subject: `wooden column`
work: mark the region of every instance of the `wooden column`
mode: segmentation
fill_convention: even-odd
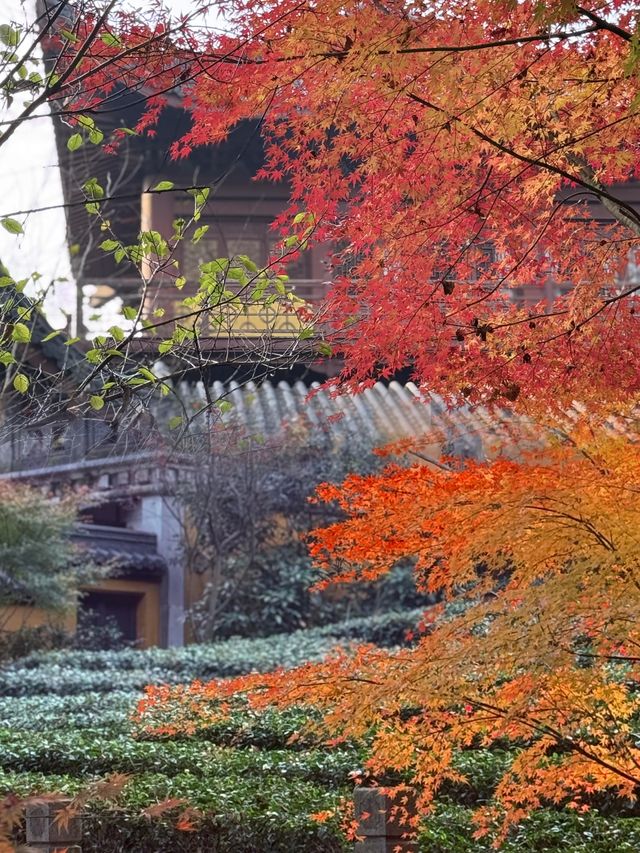
[[[355,817],[358,822],[357,834],[361,839],[355,844],[355,853],[418,853],[418,842],[414,840],[415,828],[410,822],[416,813],[416,795],[413,789],[405,788],[390,795],[385,788],[373,788],[357,787],[354,792]]]
[[[34,853],[82,853],[81,847],[82,835],[82,818],[78,816],[68,818],[62,812],[68,807],[71,801],[67,799],[45,801],[41,803],[29,805],[26,810],[26,833],[27,847]]]

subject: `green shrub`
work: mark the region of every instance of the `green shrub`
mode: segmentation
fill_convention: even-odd
[[[94,813],[86,820],[87,840],[82,844],[83,853],[164,853],[268,853],[299,853],[343,853],[349,850],[338,829],[332,824],[321,824],[282,813],[283,799],[272,803],[273,813],[259,817],[246,817],[241,811],[223,819],[207,816],[195,832],[178,831],[169,820],[148,820],[135,814],[106,812]]]
[[[463,805],[472,805],[476,806],[491,799],[498,783],[513,761],[516,755],[516,751],[478,749],[459,752],[453,759],[453,767],[467,779],[465,783],[456,783],[448,782],[443,785],[439,793],[439,797]]]
[[[566,811],[540,810],[514,828],[501,848],[501,853],[613,853],[635,853],[640,847],[640,818],[607,818],[595,813],[578,814]],[[478,840],[473,838],[472,810],[456,804],[439,804],[434,814],[424,821],[424,827],[420,837],[421,850],[425,853],[493,853],[493,835]]]
[[[312,853],[336,853],[347,849],[335,821],[320,825],[309,816],[315,812],[334,808],[347,791],[333,786],[329,790],[309,781],[281,777],[277,771],[258,776],[239,766],[235,772],[213,775],[185,771],[171,776],[157,773],[141,773],[128,783],[120,798],[117,812],[95,804],[87,808],[83,853],[204,853],[253,853],[305,851]],[[60,775],[0,773],[0,788],[24,795],[44,790],[73,795],[83,786],[78,778]],[[140,814],[144,808],[170,798],[181,798],[207,814],[197,832],[177,831],[169,819],[147,819]]]
[[[12,661],[35,652],[45,652],[66,647],[71,643],[70,635],[60,626],[46,624],[34,627],[24,626],[14,631],[0,631],[0,661]]]
[[[70,695],[0,696],[0,729],[47,731],[60,729],[70,731],[81,730],[89,728],[130,729],[129,718],[141,694],[137,692],[115,690],[109,693],[88,692]]]
[[[274,775],[282,779],[301,779],[329,786],[342,786],[348,782],[349,775],[362,761],[355,749],[305,750],[233,748],[197,739],[186,740],[140,741],[121,733],[116,737],[105,736],[104,732],[23,732],[17,735],[15,731],[0,731],[0,765],[5,771],[22,772],[35,771],[50,774],[84,776],[100,776],[115,772],[134,774],[153,772],[171,777],[181,773],[205,774],[209,779],[220,777],[250,777],[257,781]]]
[[[114,687],[113,673],[118,672],[118,689],[132,691],[141,690],[148,684],[175,684],[198,679],[233,676],[253,671],[269,671],[279,666],[290,668],[310,660],[319,660],[342,642],[351,641],[374,642],[381,645],[396,645],[406,637],[407,631],[415,627],[422,611],[410,611],[350,620],[320,628],[256,639],[235,638],[217,643],[187,646],[179,649],[120,650],[103,652],[66,650],[32,654],[3,668],[0,683],[0,696],[30,696],[54,693],[65,696],[88,692],[110,692]]]

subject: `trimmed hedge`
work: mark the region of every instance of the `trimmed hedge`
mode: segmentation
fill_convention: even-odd
[[[344,789],[333,788],[329,790],[309,781],[282,777],[276,772],[261,776],[241,771],[232,774],[212,775],[185,771],[169,777],[160,773],[140,773],[127,785],[120,797],[118,811],[93,804],[85,820],[86,838],[82,841],[83,853],[200,853],[265,853],[269,851],[321,853],[338,853],[347,849],[335,820],[320,825],[309,817],[316,811],[336,808],[341,795],[349,793]],[[84,780],[77,777],[36,773],[0,774],[0,788],[24,795],[45,790],[71,795],[81,789]],[[184,798],[188,804],[207,813],[203,822],[194,833],[177,830],[174,825],[176,816],[150,820],[141,815],[141,809],[170,798]]]
[[[70,695],[0,696],[0,729],[47,731],[58,730],[100,729],[127,730],[131,728],[129,718],[138,700],[142,694],[138,692],[115,690],[109,693],[87,692]]]
[[[500,849],[501,853],[594,853],[636,853],[640,848],[640,818],[604,817],[596,813],[578,814],[566,811],[540,810],[517,826],[509,836]],[[420,849],[426,853],[495,853],[492,834],[480,839],[473,839],[472,810],[458,804],[440,803],[433,814],[426,820],[420,838]]]
[[[89,807],[84,853],[195,853],[344,853],[348,850],[335,819],[319,825],[310,814],[335,808],[341,796],[351,797],[350,772],[362,765],[363,753],[352,745],[329,749],[315,742],[312,734],[290,740],[309,718],[309,710],[265,711],[235,710],[228,719],[213,722],[196,735],[176,737],[134,736],[130,716],[146,683],[173,683],[293,665],[322,656],[339,643],[352,640],[399,645],[420,618],[421,610],[366,619],[356,619],[323,628],[255,640],[241,639],[175,650],[35,653],[3,669],[0,684],[0,760],[0,790],[26,794],[47,791],[74,794],[94,778],[115,772],[132,774],[115,811],[95,803]],[[468,781],[443,786],[434,813],[423,823],[421,853],[491,853],[493,838],[473,839],[472,809],[491,801],[496,784],[513,759],[515,750],[466,750],[455,757],[455,765]],[[640,850],[640,818],[541,809],[514,829],[502,848],[503,853],[627,853]],[[149,820],[140,810],[168,798],[180,798],[207,813],[194,833],[175,829],[175,814]]]
[[[6,771],[22,772],[27,771],[79,776],[104,775],[114,772],[133,774],[152,772],[172,777],[182,773],[191,773],[211,778],[249,775],[257,781],[274,775],[282,779],[298,779],[316,782],[323,785],[340,787],[348,782],[349,773],[361,764],[361,757],[354,749],[302,750],[271,749],[267,751],[243,748],[231,748],[200,740],[180,741],[139,741],[123,734],[113,738],[105,737],[103,732],[69,732],[39,733],[25,732],[19,737],[12,731],[1,731],[0,736],[0,765]]]
[[[90,692],[110,692],[113,688],[113,672],[118,672],[118,690],[139,691],[149,684],[176,684],[191,680],[233,676],[253,671],[264,672],[279,667],[291,668],[310,660],[319,660],[344,641],[374,642],[379,645],[397,645],[417,623],[423,611],[418,610],[350,620],[321,628],[257,639],[237,638],[209,645],[193,645],[178,649],[123,650],[102,652],[70,651],[34,653],[1,669],[0,696],[30,696],[53,693],[66,696]]]
[[[114,772],[133,774],[114,812],[92,803],[87,818],[87,837],[82,846],[87,853],[256,853],[303,850],[313,853],[339,853],[347,849],[336,818],[320,824],[310,817],[311,813],[334,809],[342,796],[350,797],[349,773],[361,765],[361,754],[355,748],[325,749],[314,744],[311,735],[289,740],[308,720],[309,711],[296,710],[256,712],[239,709],[228,718],[209,725],[204,735],[186,738],[134,738],[130,718],[142,688],[150,683],[174,683],[292,666],[325,656],[335,646],[352,640],[398,645],[419,620],[421,610],[366,619],[356,619],[323,628],[255,640],[235,639],[216,644],[165,650],[102,652],[75,651],[35,653],[2,669],[0,690],[0,790],[24,794],[51,791],[72,795],[93,779]],[[140,815],[141,810],[160,801],[179,797],[207,814],[195,833],[178,831],[170,816],[151,820]]]

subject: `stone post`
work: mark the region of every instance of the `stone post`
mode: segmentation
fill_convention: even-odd
[[[358,822],[357,834],[361,839],[355,844],[355,853],[418,853],[418,843],[413,838],[416,828],[410,824],[410,819],[416,815],[416,795],[414,790],[407,788],[389,795],[384,788],[356,787],[354,793],[355,817]]]
[[[71,800],[66,799],[45,801],[27,806],[26,813],[26,835],[27,847],[35,853],[82,853],[80,844],[82,840],[82,817],[75,816],[67,820],[60,812],[70,805]]]

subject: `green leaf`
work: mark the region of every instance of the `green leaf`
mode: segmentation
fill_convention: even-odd
[[[61,29],[60,33],[64,38],[73,43],[77,43],[80,39],[74,33],[65,29]]]
[[[100,208],[98,202],[90,202],[85,205],[86,212],[92,215],[98,215]]]
[[[120,243],[115,240],[109,239],[102,242],[99,247],[100,248],[105,251],[112,251],[116,249],[120,246]]]
[[[104,190],[95,177],[92,177],[83,183],[83,188],[86,194],[92,199],[101,199],[105,196]]]
[[[41,342],[46,342],[56,337],[61,334],[62,334],[62,330],[55,330],[47,334],[44,338],[43,337]]]
[[[5,365],[3,366],[8,366],[15,363],[16,361],[15,357],[11,353],[6,350],[0,350],[0,364]]]
[[[99,395],[92,395],[89,400],[89,402],[92,408],[97,411],[101,410],[104,406],[105,402],[103,397]]]
[[[299,212],[294,216],[293,221],[293,225],[298,224],[305,220],[306,216],[307,216],[306,212]]]
[[[168,426],[170,430],[174,430],[182,425],[183,419],[181,416],[174,416],[169,419]]]
[[[318,353],[324,356],[330,357],[333,353],[333,349],[329,343],[322,341],[317,344],[317,349]]]
[[[6,24],[0,25],[0,40],[9,47],[17,47],[20,41],[20,31]]]
[[[67,141],[67,148],[72,152],[80,148],[83,144],[83,139],[81,133],[74,133]]]
[[[299,340],[303,340],[311,338],[314,336],[314,332],[312,328],[307,327],[300,332],[299,336]]]
[[[244,255],[240,255],[238,258],[250,272],[254,273],[258,273],[258,267],[248,256]]]
[[[10,286],[14,284],[14,280],[9,276],[0,276],[0,288]]]
[[[184,286],[186,283],[186,278],[183,276],[178,276],[175,280],[175,285],[177,289],[181,290]]]
[[[229,401],[225,400],[217,401],[216,405],[219,410],[222,414],[229,412],[233,409],[233,404]]]
[[[125,337],[125,333],[119,326],[113,325],[108,330],[108,331],[114,339],[115,341],[119,342],[123,341]]]
[[[31,332],[28,326],[23,323],[18,322],[14,324],[11,337],[13,341],[20,343],[28,343],[31,339]]]
[[[234,280],[241,282],[242,284],[246,284],[247,280],[247,276],[243,268],[234,266],[230,268],[227,272],[228,277]]]
[[[164,191],[172,189],[174,186],[173,182],[167,180],[163,180],[158,183],[153,189],[153,191]]]
[[[78,336],[67,339],[64,343],[65,346],[71,346],[80,341],[80,337],[79,338]]]
[[[138,369],[138,373],[143,377],[149,381],[153,382],[157,382],[157,377],[147,368],[141,366]]]
[[[121,47],[122,43],[119,38],[114,35],[110,33],[106,33],[101,36],[101,40],[106,46],[113,47]]]
[[[193,196],[195,201],[196,206],[201,207],[205,204],[208,199],[210,192],[210,187],[203,187],[201,188],[195,188],[188,190],[189,194]]]
[[[96,348],[92,348],[86,352],[85,357],[88,362],[92,364],[96,364],[100,362],[102,358],[102,354],[100,350]]]
[[[208,225],[203,225],[196,229],[192,238],[192,243],[197,244],[200,240],[207,232],[210,226]]]
[[[16,220],[9,217],[6,217],[1,220],[2,225],[9,233],[17,235],[24,233],[24,229],[20,222]]]
[[[16,391],[22,394],[27,392],[30,384],[27,376],[21,373],[15,375],[13,382],[13,386]]]
[[[97,128],[93,128],[89,133],[89,139],[92,144],[97,145],[103,141],[104,137],[104,133]]]
[[[136,319],[138,313],[136,308],[129,306],[125,306],[122,311],[122,313],[126,319],[132,321]]]
[[[76,115],[76,120],[79,125],[87,129],[91,129],[95,126],[95,122],[93,118],[87,115],[81,115]]]

